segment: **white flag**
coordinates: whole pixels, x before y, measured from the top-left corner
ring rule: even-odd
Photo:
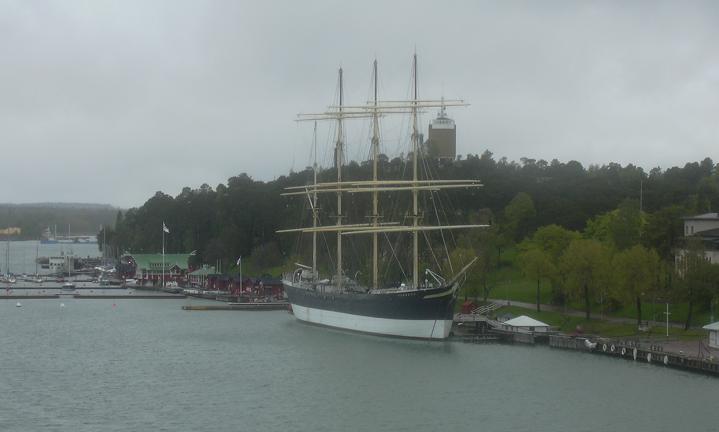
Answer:
[[[236,263],[236,265],[240,265],[241,261],[241,257],[239,257]]]
[[[170,232],[168,228],[167,227],[163,221],[163,230],[164,232],[169,234]]]

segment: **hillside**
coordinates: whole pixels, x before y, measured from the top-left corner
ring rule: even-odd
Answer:
[[[119,209],[106,204],[84,203],[34,203],[22,204],[0,203],[0,229],[12,227],[17,227],[21,229],[21,235],[16,239],[38,239],[45,228],[50,227],[54,230],[56,226],[59,234],[67,234],[68,226],[72,234],[87,235],[95,235],[99,230],[101,225],[113,225]]]

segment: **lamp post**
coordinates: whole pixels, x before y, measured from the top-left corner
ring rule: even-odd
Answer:
[[[669,334],[669,314],[670,316],[669,308],[669,304],[667,301],[666,306],[666,312],[663,313],[666,315],[666,335],[668,338]]]

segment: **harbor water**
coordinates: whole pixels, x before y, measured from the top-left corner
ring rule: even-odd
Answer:
[[[286,312],[182,311],[182,305],[203,303],[196,300],[24,300],[19,308],[14,301],[0,301],[0,431],[414,431],[578,431],[613,430],[652,431],[716,431],[719,423],[715,397],[719,382],[716,378],[640,363],[542,347],[493,344],[477,345],[454,342],[426,342],[359,335],[301,324]]]

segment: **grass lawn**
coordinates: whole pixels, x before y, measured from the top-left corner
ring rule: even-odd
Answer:
[[[515,263],[518,252],[516,248],[508,248],[503,251],[500,267],[491,273],[488,278],[490,287],[489,298],[504,299],[529,303],[536,303],[536,280],[530,280],[524,276]],[[651,304],[651,298],[642,303],[642,321],[664,321],[665,319],[666,303]],[[685,322],[688,312],[688,304],[684,303],[670,304],[670,321],[681,323]],[[614,311],[608,311],[605,306],[603,313],[608,316],[626,318],[636,318],[637,314],[635,304],[625,305]],[[693,313],[692,326],[700,326],[710,322],[710,311],[701,310],[695,305]],[[541,302],[545,304],[551,303],[551,287],[548,281],[542,281],[540,285]],[[482,295],[482,287],[468,283],[465,289],[471,297],[474,292],[480,299]],[[593,303],[591,313],[592,317],[600,317],[602,313],[602,305]],[[568,308],[578,310],[584,310],[584,305],[582,301],[572,301],[568,304]]]
[[[526,315],[549,324],[566,333],[574,333],[580,326],[584,334],[594,334],[606,337],[616,338],[627,337],[656,338],[665,338],[665,327],[655,327],[646,332],[638,332],[636,325],[620,324],[598,319],[585,320],[584,318],[567,316],[560,312],[552,312],[546,311],[538,312],[532,309],[523,308],[516,306],[505,306],[494,312],[495,314],[510,313],[515,316]],[[695,329],[687,331],[676,328],[669,328],[670,339],[694,340],[706,337],[706,331]]]

